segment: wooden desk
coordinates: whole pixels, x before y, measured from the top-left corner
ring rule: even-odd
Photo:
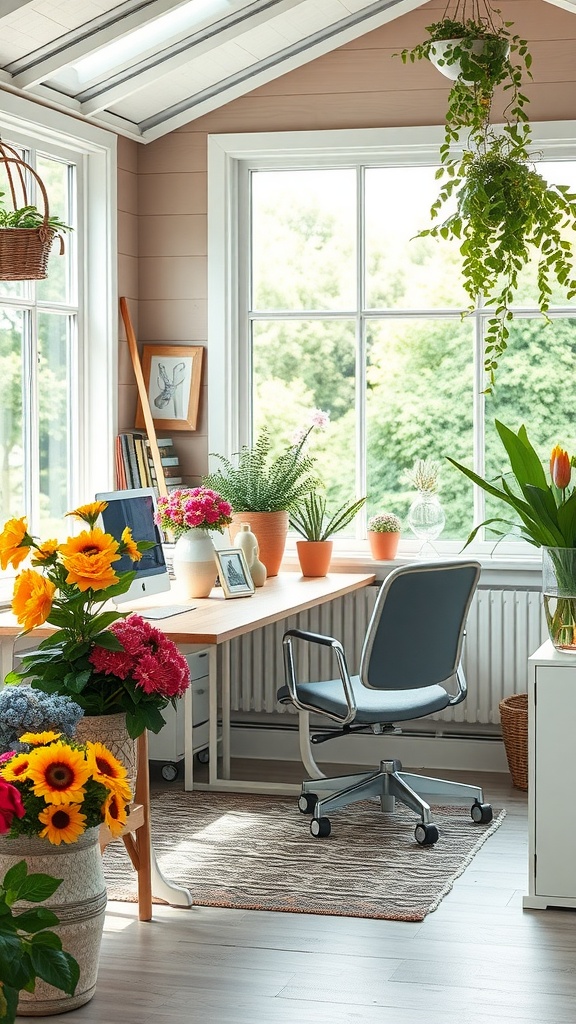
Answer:
[[[195,600],[192,610],[158,621],[162,631],[180,646],[197,645],[209,650],[210,719],[209,726],[209,783],[194,783],[192,747],[192,703],[190,690],[185,697],[185,790],[206,789],[222,791],[273,793],[294,791],[295,787],[277,783],[230,780],[230,678],[229,641],[240,636],[338,598],[369,585],[375,578],[374,574],[360,574],[334,573],[322,578],[306,578],[295,572],[287,572],[271,578],[249,598],[226,599],[219,588],[214,589],[209,598]],[[172,593],[129,606],[145,615],[146,606],[158,606],[163,600],[167,605],[175,600]],[[222,777],[218,777],[218,700],[219,682],[221,691],[221,707]],[[218,671],[217,655],[218,647],[222,653],[220,674]]]

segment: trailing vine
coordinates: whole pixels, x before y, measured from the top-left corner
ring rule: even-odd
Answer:
[[[566,186],[549,184],[536,169],[531,151],[532,138],[527,108],[530,101],[523,91],[524,76],[531,78],[532,61],[527,42],[509,31],[513,23],[494,20],[501,14],[484,4],[485,15],[481,17],[479,0],[472,3],[474,17],[466,17],[466,1],[458,0],[453,17],[447,17],[427,27],[428,39],[400,55],[404,63],[426,58],[433,60],[439,70],[459,72],[449,93],[437,179],[442,181],[439,193],[430,210],[432,220],[439,220],[445,205],[456,203],[455,211],[438,223],[419,232],[419,236],[459,240],[462,259],[463,285],[471,303],[463,316],[475,311],[480,300],[493,309],[485,335],[486,394],[492,391],[499,360],[507,347],[519,274],[536,250],[538,254],[537,279],[539,310],[547,321],[553,279],[563,288],[569,300],[576,296],[572,243],[562,236],[565,229],[576,230],[576,195]],[[503,125],[496,130],[490,121],[496,87],[508,94]]]

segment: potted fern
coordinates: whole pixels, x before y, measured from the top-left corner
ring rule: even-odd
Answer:
[[[305,539],[296,542],[297,552],[303,576],[323,577],[328,573],[334,542],[329,538],[350,524],[367,499],[364,497],[350,504],[344,503],[333,514],[328,511],[326,497],[315,491],[310,493],[290,516],[290,525]]]
[[[569,300],[576,296],[573,245],[568,236],[576,229],[576,197],[566,186],[550,184],[535,170],[527,108],[529,101],[523,90],[524,76],[531,77],[532,58],[525,40],[510,33],[511,22],[498,22],[499,13],[483,2],[484,17],[480,17],[478,4],[472,5],[473,18],[466,18],[466,3],[457,2],[454,13],[427,28],[428,38],[412,49],[400,52],[404,63],[429,58],[455,81],[449,93],[437,178],[443,180],[437,198],[430,210],[434,225],[421,231],[418,235],[457,241],[461,251],[463,281],[470,303],[463,316],[477,308],[479,300],[493,309],[485,336],[486,394],[493,390],[498,363],[507,346],[519,276],[533,254],[537,253],[538,306],[547,320],[552,281],[558,282]],[[491,111],[497,87],[506,94],[505,121],[500,130],[491,126]],[[443,220],[440,215],[447,204],[451,213]]]
[[[263,430],[252,446],[243,446],[234,461],[222,455],[212,453],[220,464],[220,468],[203,478],[203,485],[216,491],[231,505],[233,512],[229,532],[233,542],[242,523],[248,523],[259,543],[259,558],[266,567],[268,577],[277,575],[282,561],[289,522],[289,516],[298,506],[301,501],[315,489],[319,482],[314,474],[315,458],[308,453],[307,444],[312,426],[298,442],[290,445],[276,456],[272,455],[272,442],[267,430]]]

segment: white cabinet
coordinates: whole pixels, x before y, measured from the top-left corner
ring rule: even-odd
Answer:
[[[162,713],[167,723],[158,734],[148,733],[148,754],[150,760],[162,762],[164,777],[170,781],[175,778],[178,772],[177,765],[185,756],[185,702],[183,698],[177,702],[177,711],[170,704]],[[191,677],[193,740],[193,753],[207,749],[209,740],[209,654],[207,650],[184,655],[190,667]]]
[[[576,678],[576,655],[557,652],[548,640],[529,660],[528,708],[529,734],[528,798],[529,802],[529,894],[522,900],[525,908],[567,907],[576,908],[576,815],[574,811],[575,790]]]

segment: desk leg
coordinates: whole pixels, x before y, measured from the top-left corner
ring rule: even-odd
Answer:
[[[128,835],[123,839],[130,853],[130,845],[134,853],[134,859],[137,866],[139,919],[143,921],[152,920],[152,895],[168,902],[174,906],[190,907],[192,903],[191,895],[187,889],[166,880],[159,869],[152,846],[150,812],[150,795],[148,761],[148,744],[146,730],[137,740],[138,769],[135,790],[135,801],[143,806],[144,824],[132,835]]]
[[[218,651],[216,645],[211,645],[209,652],[209,784],[214,785],[218,778]]]
[[[223,760],[222,769],[222,779],[230,779],[230,746],[231,726],[230,722],[231,688],[231,661],[230,642],[222,644],[221,655],[222,687],[221,693],[222,711],[222,756]]]
[[[185,791],[192,791],[194,787],[193,770],[193,711],[192,688],[190,685],[185,692],[183,699],[184,705],[184,787]]]

